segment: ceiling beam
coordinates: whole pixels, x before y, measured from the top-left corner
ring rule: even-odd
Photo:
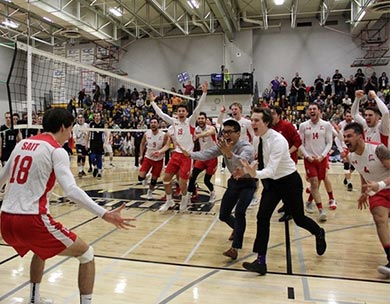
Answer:
[[[260,3],[261,1],[261,9],[263,20],[263,26],[266,31],[268,28],[268,10],[267,5],[265,0],[261,0]]]
[[[184,29],[179,23],[179,18],[176,17],[177,11],[177,4],[176,0],[173,4],[175,6],[173,7],[174,11],[174,16],[171,15],[166,9],[165,5],[165,1],[164,0],[164,5],[160,4],[157,0],[149,0],[152,5],[167,19],[175,25],[184,35],[188,35],[189,34],[188,27],[188,15],[186,14],[187,16],[184,21]]]
[[[291,18],[291,28],[293,28],[293,30],[296,26],[296,22],[298,6],[298,0],[292,0],[292,3],[290,8]]]

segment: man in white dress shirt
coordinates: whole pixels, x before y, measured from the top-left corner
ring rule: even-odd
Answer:
[[[251,119],[253,128],[256,136],[260,136],[259,153],[259,164],[263,163],[263,168],[255,162],[251,165],[246,161],[242,161],[245,170],[237,169],[233,177],[239,178],[248,173],[253,177],[258,178],[262,180],[267,179],[267,184],[263,183],[264,187],[261,195],[261,199],[257,216],[257,233],[253,248],[253,251],[259,255],[253,263],[245,262],[242,264],[245,269],[265,275],[267,271],[266,258],[270,232],[270,219],[279,201],[282,200],[288,210],[290,210],[294,222],[299,226],[307,230],[316,237],[316,250],[318,255],[323,255],[326,250],[325,231],[314,221],[304,215],[304,205],[302,196],[303,186],[302,180],[297,171],[295,163],[290,156],[288,143],[284,136],[272,129],[273,116],[270,109],[264,108],[254,108]],[[263,155],[263,161],[260,159]]]

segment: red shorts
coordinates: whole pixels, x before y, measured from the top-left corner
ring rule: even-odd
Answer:
[[[140,172],[147,172],[152,168],[151,174],[152,172],[152,177],[158,178],[160,176],[163,166],[163,159],[156,161],[150,159],[146,157],[144,157],[141,168],[140,167]]]
[[[304,160],[304,164],[306,172],[308,178],[317,177],[319,181],[320,180],[324,180],[326,176],[327,169],[329,168],[328,161],[328,157],[325,157],[322,162],[319,162],[315,160],[312,162],[310,162],[305,159]]]
[[[214,175],[216,171],[218,163],[217,158],[213,158],[215,159],[212,159],[205,161],[196,160],[193,167],[203,171],[204,170],[206,170],[206,174],[210,175]]]
[[[369,201],[370,211],[371,211],[376,207],[381,206],[386,208],[390,208],[390,189],[384,189],[374,195],[369,197]]]
[[[31,250],[33,252],[42,259],[45,260],[58,254],[73,244],[77,237],[77,235],[64,227],[61,223],[54,221],[51,215],[47,214],[35,215],[28,215],[10,214],[2,211],[1,216],[1,231],[3,239],[16,250],[18,254],[22,257]]]
[[[166,168],[165,171],[168,174],[174,175],[178,172],[179,172],[179,176],[180,178],[188,180],[189,179],[192,166],[192,160],[188,157],[183,154],[184,153],[173,152]]]

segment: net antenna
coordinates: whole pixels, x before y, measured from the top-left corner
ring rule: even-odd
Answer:
[[[118,75],[110,71],[103,70],[86,63],[82,63],[83,56],[92,55],[79,49],[77,53],[72,52],[72,57],[65,57],[66,51],[65,46],[54,47],[55,54],[41,50],[17,41],[14,52],[15,60],[15,66],[10,77],[11,89],[10,93],[12,106],[14,110],[20,113],[27,113],[27,128],[34,128],[35,114],[42,112],[49,107],[65,107],[71,98],[77,98],[78,92],[85,88],[86,93],[92,96],[94,92],[95,83],[100,86],[106,82],[110,85],[111,92],[116,93],[118,89],[124,85],[127,87],[131,84],[139,87],[148,88],[193,101],[194,98],[174,92],[124,76]],[[104,85],[100,91],[103,92]],[[113,98],[116,95],[110,94]]]

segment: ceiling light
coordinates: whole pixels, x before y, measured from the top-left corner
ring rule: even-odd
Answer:
[[[44,17],[42,18],[49,22],[53,23],[53,22],[50,18],[46,17]]]
[[[193,9],[196,8],[197,10],[200,6],[200,4],[198,0],[187,0],[188,5]]]
[[[275,5],[283,5],[284,4],[284,0],[274,0]]]
[[[114,15],[117,17],[121,17],[123,15],[122,12],[119,8],[110,8],[109,11]]]
[[[6,19],[6,20],[3,21],[2,24],[8,27],[13,28],[15,29],[19,27],[19,24],[18,24],[11,20]]]

